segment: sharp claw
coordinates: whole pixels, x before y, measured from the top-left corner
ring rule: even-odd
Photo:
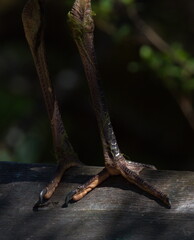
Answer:
[[[39,197],[39,203],[42,204],[44,203],[44,197],[47,192],[47,188],[45,188],[40,192]]]
[[[64,208],[65,207],[67,207],[69,202],[71,201],[73,197],[76,193],[78,191],[74,190],[70,192],[69,192],[66,197],[65,200]]]
[[[47,188],[45,188],[40,192],[39,197],[39,199],[35,205],[34,205],[33,209],[34,211],[38,211],[39,208],[42,208],[47,206],[51,203],[47,203],[48,199],[44,198],[44,197],[47,192]]]
[[[166,201],[167,206],[170,210],[171,206],[171,202],[169,198],[167,198]]]

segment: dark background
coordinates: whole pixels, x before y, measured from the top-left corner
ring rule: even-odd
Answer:
[[[193,85],[193,74],[182,74],[184,68],[175,61],[152,45],[141,32],[137,30],[127,11],[128,8],[135,8],[142,19],[162,37],[174,52],[180,55],[187,66],[193,71],[194,61],[192,57],[194,53],[194,4],[192,0],[135,1],[130,0],[116,1],[105,0],[97,1],[92,1],[96,16],[95,43],[99,67],[113,125],[121,151],[133,160],[152,164],[161,169],[194,170],[194,131],[186,116],[181,109],[178,99],[185,95],[189,100],[192,108]],[[38,79],[30,52],[24,36],[21,18],[21,14],[25,1],[5,0],[0,2],[0,134],[0,161],[37,162],[55,162],[50,129]],[[66,16],[74,1],[64,1],[47,1],[46,10],[46,35],[45,39],[50,73],[55,87],[65,126],[71,141],[81,160],[87,165],[103,165],[102,150],[95,118],[92,108],[87,84],[80,59],[66,22]],[[157,60],[160,64],[156,64]]]

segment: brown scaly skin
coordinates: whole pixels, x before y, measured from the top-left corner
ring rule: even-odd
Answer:
[[[42,91],[48,114],[51,126],[54,148],[58,164],[56,171],[52,179],[45,188],[41,191],[39,200],[36,206],[40,206],[47,200],[51,197],[58,185],[65,171],[69,168],[73,166],[77,166],[81,164],[69,141],[62,121],[61,116],[55,94],[50,80],[46,58],[44,42],[44,0],[29,0],[26,4],[23,10],[22,15],[22,19],[26,38],[30,48],[34,61],[37,72],[40,82]]]
[[[68,13],[70,25],[74,39],[81,57],[91,94],[93,105],[95,111],[103,148],[105,163],[105,167],[102,171],[87,182],[68,194],[66,200],[66,206],[71,199],[75,201],[79,200],[103,181],[111,175],[118,175],[120,174],[130,182],[136,185],[143,190],[161,200],[166,206],[171,207],[168,196],[157,189],[142,179],[139,175],[143,169],[147,168],[155,170],[156,168],[153,166],[127,161],[121,153],[118,146],[112,126],[102,90],[99,81],[99,74],[97,70],[97,66],[94,47],[93,44],[93,33],[94,29],[93,16],[94,15],[91,9],[91,0],[76,0],[70,13]]]
[[[127,161],[120,152],[112,126],[107,108],[105,102],[103,93],[99,83],[99,79],[93,42],[93,37],[94,25],[92,15],[90,0],[76,0],[69,15],[69,20],[73,35],[81,57],[91,93],[93,105],[95,111],[103,148],[105,163],[105,168],[98,174],[92,178],[86,183],[68,194],[66,198],[66,205],[72,199],[76,201],[80,199],[111,175],[121,175],[134,184],[159,199],[169,207],[171,206],[167,196],[143,180],[139,175],[142,170],[146,168],[155,169],[153,166]],[[43,94],[51,126],[55,150],[58,161],[58,166],[52,181],[41,191],[39,200],[36,206],[41,206],[45,201],[51,197],[62,178],[64,172],[67,168],[81,164],[69,141],[62,122],[57,101],[51,83],[49,76],[47,64],[45,56],[43,19],[44,13],[44,0],[29,0],[26,4],[22,13],[22,17],[25,33],[35,64],[40,81]]]

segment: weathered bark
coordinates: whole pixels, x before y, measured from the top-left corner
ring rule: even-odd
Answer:
[[[0,162],[0,240],[23,239],[42,239],[89,240],[93,239],[98,240],[104,239],[109,240],[129,240],[159,240],[163,239],[180,240],[189,240],[194,239],[194,233],[193,229],[194,219],[194,172],[160,171],[155,171],[145,170],[142,174],[143,177],[155,186],[168,194],[171,200],[172,208],[168,209],[163,206],[153,198],[129,183],[125,179],[120,176],[115,176],[110,178],[79,201],[71,204],[66,208],[62,207],[64,203],[66,194],[80,184],[85,182],[93,175],[99,172],[103,168],[85,166],[78,168],[71,168],[66,172],[60,185],[56,192],[50,201],[50,205],[43,211],[33,211],[33,207],[37,200],[40,191],[50,179],[56,167],[52,165],[30,164],[23,164]]]

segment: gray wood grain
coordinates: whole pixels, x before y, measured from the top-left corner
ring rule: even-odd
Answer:
[[[154,199],[126,181],[126,180],[119,176],[111,177],[97,188],[91,192],[84,198],[78,202],[70,204],[67,209],[63,207],[66,194],[80,184],[86,181],[93,175],[99,172],[103,168],[85,166],[78,168],[69,169],[65,174],[62,182],[52,198],[48,207],[40,211],[33,211],[33,207],[37,200],[39,193],[51,177],[55,169],[54,165],[28,164],[23,164],[0,162],[0,240],[7,239],[26,239],[33,240],[37,239],[94,240],[169,240],[190,240],[194,239],[194,172],[160,171],[145,171],[141,174],[144,178],[169,195],[172,203],[172,209],[166,208]]]

